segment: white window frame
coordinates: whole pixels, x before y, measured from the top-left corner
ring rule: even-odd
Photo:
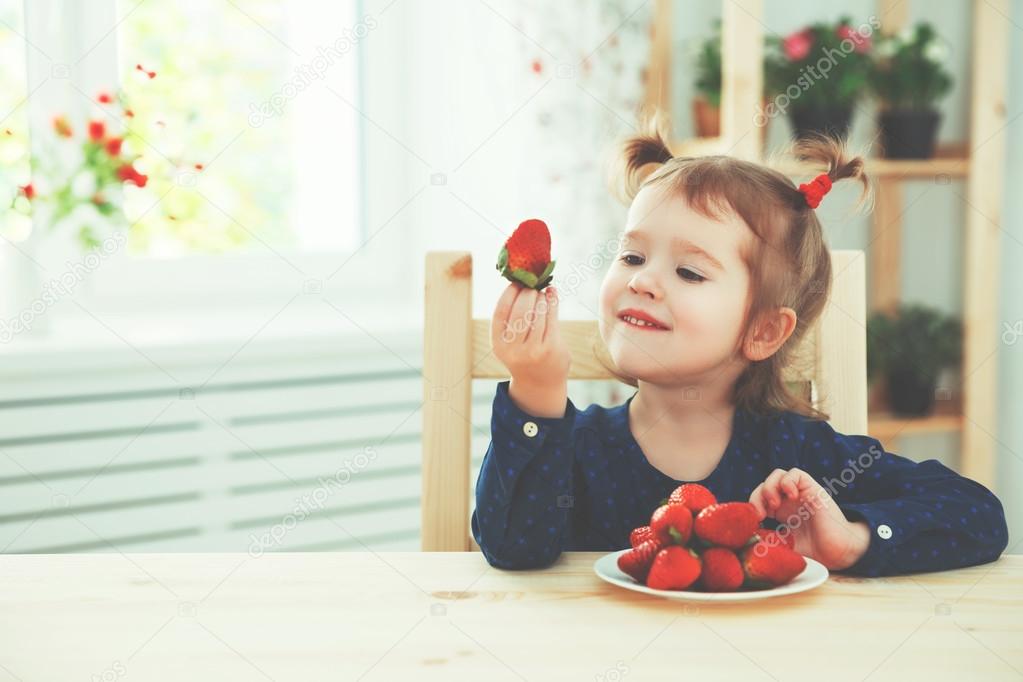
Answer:
[[[412,247],[382,254],[379,236],[386,229],[389,240],[412,246],[411,212],[396,217],[395,209],[416,193],[404,169],[407,164],[402,149],[385,148],[364,134],[364,124],[360,131],[361,183],[359,246],[354,252],[312,252],[280,249],[221,255],[194,255],[171,260],[139,257],[114,258],[91,274],[74,298],[91,311],[111,311],[136,317],[157,316],[170,309],[185,311],[201,309],[204,315],[216,314],[218,306],[229,312],[241,304],[250,309],[279,309],[281,296],[306,290],[349,300],[371,294],[374,305],[407,303],[416,288],[407,273],[416,271]],[[74,85],[87,93],[118,82],[116,25],[125,18],[117,16],[117,0],[98,0],[87,4],[72,0],[25,0],[25,36],[33,47],[27,47],[28,91],[63,68]],[[407,89],[390,71],[386,79],[367,75],[365,65],[406,58],[402,37],[409,28],[405,27],[356,45],[360,76],[360,100],[355,104],[363,111],[402,105]],[[29,100],[30,130],[48,132],[53,111],[66,110],[69,104],[33,97]],[[60,55],[80,53],[95,45],[80,64],[68,65]],[[65,306],[48,314],[76,314],[75,306]],[[387,187],[387,192],[365,191],[379,183]],[[357,8],[358,17],[367,15],[362,1]],[[402,21],[402,13],[391,13],[390,20]],[[366,49],[374,52],[374,59],[365,59]]]

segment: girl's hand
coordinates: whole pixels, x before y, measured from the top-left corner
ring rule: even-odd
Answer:
[[[557,292],[551,286],[540,292],[517,283],[510,283],[498,301],[491,324],[491,343],[495,354],[511,372],[510,392],[513,399],[526,411],[538,417],[563,415],[566,407],[567,383],[571,357],[567,344],[561,337],[557,314],[558,302]]]
[[[774,470],[751,494],[749,501],[759,510],[762,519],[769,516],[786,525],[794,538],[796,551],[818,561],[830,570],[841,570],[854,564],[867,550],[870,540],[869,526],[863,521],[849,522],[830,495],[813,477],[796,467],[787,471],[779,468]]]

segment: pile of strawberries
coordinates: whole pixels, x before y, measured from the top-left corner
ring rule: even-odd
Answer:
[[[801,573],[806,565],[805,558],[794,550],[794,541],[791,535],[760,527],[759,513],[752,504],[745,502],[718,503],[711,491],[699,484],[683,484],[672,492],[666,503],[653,512],[649,525],[635,528],[630,535],[631,549],[619,556],[617,567],[640,583],[652,588],[666,590],[698,590],[708,592],[727,592],[742,589],[763,589],[786,584]]]

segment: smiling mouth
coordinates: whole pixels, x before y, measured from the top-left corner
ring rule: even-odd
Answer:
[[[623,315],[617,318],[628,326],[651,331],[668,331],[668,328],[651,323],[639,319],[629,315]]]

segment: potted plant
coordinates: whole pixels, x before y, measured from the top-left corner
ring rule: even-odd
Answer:
[[[694,84],[698,94],[693,98],[693,116],[697,137],[718,137],[720,133],[720,103],[722,83],[721,32],[721,20],[714,21],[714,33],[699,45],[695,61],[696,80]]]
[[[766,40],[765,63],[767,88],[774,98],[773,106],[782,113],[788,112],[797,139],[816,133],[842,138],[847,137],[855,104],[865,87],[870,66],[871,36],[874,30],[869,23],[859,28],[852,27],[849,17],[842,17],[836,24],[820,22],[808,26],[786,37],[768,36]]]
[[[949,50],[928,22],[920,22],[915,28],[881,38],[877,46],[869,77],[869,88],[880,101],[879,125],[886,158],[929,158],[933,156],[936,136],[940,121],[940,114],[935,103],[950,90],[953,80],[943,65]]]
[[[722,85],[721,20],[717,18],[714,22],[713,34],[697,45],[694,61],[696,78],[694,84],[697,93],[693,100],[693,117],[696,137],[718,137],[720,133],[720,112]],[[766,96],[761,101],[762,108],[766,109],[767,105]]]
[[[903,304],[893,315],[883,312],[874,313],[867,322],[867,356],[868,378],[883,376],[886,382],[891,410],[896,414],[904,416],[920,416],[929,414],[933,407],[937,379],[942,369],[958,364],[961,360],[962,346],[962,326],[959,319],[932,308],[915,304]]]

